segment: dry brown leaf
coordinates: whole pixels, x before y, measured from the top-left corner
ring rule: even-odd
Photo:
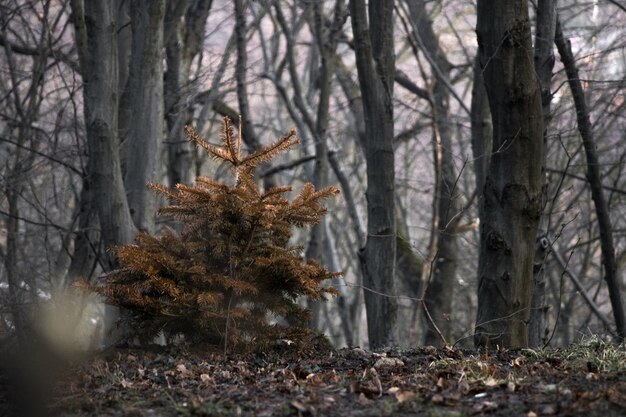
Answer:
[[[188,370],[184,364],[178,364],[176,368],[180,374],[183,378],[188,378],[192,376],[193,374],[192,372]]]

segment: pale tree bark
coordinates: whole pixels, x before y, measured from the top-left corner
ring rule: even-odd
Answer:
[[[368,209],[367,243],[359,252],[364,276],[364,289],[370,347],[375,348],[396,343],[394,334],[398,309],[395,291],[396,221],[395,206],[395,169],[393,145],[393,83],[395,71],[393,24],[393,0],[369,2],[366,9],[365,0],[349,0],[357,68],[364,109],[366,135],[364,144],[367,168],[366,168],[368,184],[366,194]]]
[[[135,224],[138,229],[151,233],[155,231],[156,196],[146,188],[148,183],[159,178],[157,166],[163,137],[163,22],[165,10],[165,0],[134,0],[131,5],[132,41],[132,52],[128,88],[132,118],[129,128],[127,149],[128,149],[125,183],[130,211]]]
[[[133,116],[130,102],[132,97],[128,87],[132,53],[132,40],[133,36],[130,12],[132,1],[126,0],[116,0],[116,23],[118,28],[117,37],[118,77],[119,104],[118,107],[118,139],[120,143],[121,161],[123,173],[126,165],[126,158],[128,154],[127,142],[128,131],[133,119]]]
[[[119,109],[118,76],[117,33],[115,0],[91,1],[71,0],[72,13],[83,84],[84,111],[89,155],[88,166],[89,183],[91,187],[92,201],[97,209],[102,241],[106,248],[116,245],[130,243],[134,237],[135,229],[125,193],[120,158],[118,134],[118,113]],[[121,335],[113,330],[119,316],[119,310],[115,307],[106,305],[105,310],[105,327],[107,331],[106,344],[114,343]],[[105,251],[102,255],[102,265],[105,271],[113,270],[120,265],[111,251]]]
[[[603,194],[599,160],[596,151],[596,145],[585,99],[585,95],[572,52],[570,42],[564,38],[561,26],[557,17],[555,42],[566,71],[576,110],[578,129],[582,140],[587,162],[587,179],[591,188],[592,198],[595,206],[599,229],[602,255],[602,263],[604,267],[604,277],[608,287],[619,342],[623,341],[626,334],[626,319],[621,295],[620,280],[618,275],[613,238],[613,229],[606,200]]]
[[[531,35],[527,0],[478,0],[477,32],[481,67],[493,121],[493,150],[484,188],[484,216],[481,220],[481,244],[479,261],[477,322],[475,332],[475,344],[480,347],[524,347],[528,345],[528,323],[533,279],[533,257],[536,233],[541,213],[541,166],[543,158],[543,130],[541,100],[531,55]]]
[[[192,144],[184,137],[183,126],[191,122],[192,114],[190,108],[192,92],[190,86],[190,74],[192,62],[202,49],[206,22],[212,6],[212,0],[186,0],[184,1],[168,1],[167,5],[164,28],[164,40],[166,51],[166,60],[167,70],[164,76],[164,95],[168,142],[167,143],[167,175],[171,186],[180,183],[190,184],[192,180],[192,163],[193,157]]]
[[[423,53],[428,55],[436,79],[429,94],[434,123],[433,130],[436,192],[434,198],[433,226],[436,237],[436,247],[429,276],[424,278],[427,280],[424,302],[429,314],[423,314],[424,343],[428,345],[438,345],[442,343],[439,332],[447,339],[450,335],[450,317],[452,313],[452,303],[456,278],[458,246],[455,230],[457,215],[460,208],[458,201],[457,176],[452,149],[452,133],[449,109],[449,90],[451,65],[440,46],[438,38],[434,31],[423,0],[406,1],[413,30],[412,34]],[[434,328],[435,324],[439,331]]]
[[[556,23],[556,0],[538,0],[536,14],[536,30],[534,50],[534,61],[535,69],[541,90],[541,98],[544,128],[543,136],[544,148],[547,148],[547,135],[550,118],[551,88],[552,71],[555,59],[553,50],[554,46],[554,38]],[[546,302],[547,275],[544,267],[549,245],[549,236],[537,236],[534,266],[534,275],[530,317],[528,329],[529,335],[529,346],[534,348],[545,346],[548,340],[549,332],[547,325],[548,312],[549,308]],[[544,182],[542,189],[542,209],[545,208],[547,189],[548,184]],[[545,167],[545,154],[544,156],[543,167]],[[545,169],[543,177],[545,181]]]
[[[126,198],[120,162],[118,136],[118,80],[117,33],[115,0],[108,0],[99,2],[72,0],[72,7],[83,82],[84,106],[89,154],[88,168],[95,205],[98,209],[102,237],[105,247],[132,242],[135,230]],[[109,256],[104,269],[112,269],[117,265],[113,256]]]

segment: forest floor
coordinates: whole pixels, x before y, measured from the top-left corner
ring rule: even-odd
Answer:
[[[315,349],[276,348],[271,352],[241,355],[227,355],[202,352],[188,348],[160,349],[110,349],[81,361],[56,380],[56,388],[46,407],[56,415],[117,417],[210,416],[481,416],[626,416],[626,346],[606,343],[596,338],[566,349],[510,350],[486,353],[446,348],[389,349],[375,354],[355,347],[316,353]]]

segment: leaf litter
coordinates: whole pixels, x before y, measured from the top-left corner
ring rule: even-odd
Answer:
[[[263,353],[227,355],[180,347],[169,349],[110,349],[74,366],[57,385],[50,410],[61,416],[145,417],[158,416],[479,416],[626,416],[626,346],[603,343],[574,345],[568,349],[514,350],[480,353],[474,351],[445,348],[388,349],[381,352],[369,352],[358,347],[319,352],[289,347]]]

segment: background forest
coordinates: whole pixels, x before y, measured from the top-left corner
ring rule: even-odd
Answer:
[[[96,299],[68,291],[80,277],[91,281],[119,266],[110,246],[131,243],[138,230],[155,233],[168,223],[154,214],[164,202],[146,188],[149,182],[192,184],[197,175],[226,179],[228,172],[186,139],[183,129],[188,124],[210,141],[218,142],[223,117],[241,118],[245,153],[256,151],[296,127],[302,144],[294,151],[258,168],[257,179],[264,187],[311,182],[318,188],[334,185],[342,190],[319,225],[294,232],[294,240],[305,247],[304,255],[345,274],[331,281],[340,295],[326,302],[303,302],[313,311],[310,325],[323,331],[336,346],[413,346],[421,344],[472,346],[478,328],[477,345],[563,346],[591,334],[623,339],[625,328],[621,296],[626,266],[626,8],[619,0],[490,2],[421,0],[382,1],[367,7],[363,1],[131,0],[3,0],[0,9],[0,338],[19,337],[32,320],[54,340],[74,346],[101,347],[113,313]]]

